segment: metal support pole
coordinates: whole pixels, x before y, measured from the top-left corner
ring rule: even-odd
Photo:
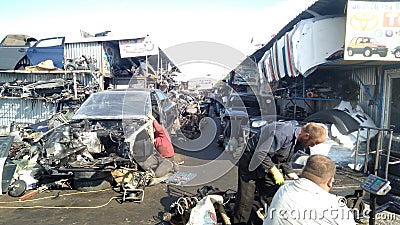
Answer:
[[[367,148],[366,146],[365,158],[364,169],[364,173],[367,173],[368,167],[368,159],[370,147],[369,148],[370,144],[370,133],[371,129],[368,128],[367,133],[367,140],[366,144]]]
[[[371,210],[369,214],[369,225],[375,225],[376,208],[376,195],[374,194],[370,194],[370,208]]]
[[[358,128],[357,137],[356,144],[356,148],[354,162],[353,170],[356,170],[356,166],[358,161],[359,148],[360,138],[360,132],[361,128]]]
[[[380,151],[382,146],[381,143],[381,137],[382,132],[378,131],[377,145],[376,148],[375,162],[374,167],[374,172],[373,174],[377,176],[378,176],[379,163]]]
[[[74,94],[74,98],[77,99],[77,80],[76,76],[77,76],[75,72],[73,74],[73,80]]]
[[[393,130],[391,129],[389,133],[390,137],[389,135],[389,140],[387,152],[386,162],[385,169],[385,178],[387,181],[388,177],[388,172],[390,161],[391,148],[393,135]]]

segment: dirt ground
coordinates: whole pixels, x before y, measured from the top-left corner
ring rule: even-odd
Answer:
[[[232,153],[224,152],[217,144],[215,140],[203,150],[199,151],[187,151],[176,149],[176,161],[184,162],[182,170],[192,170],[197,173],[197,177],[193,180],[202,185],[187,186],[183,186],[161,183],[154,186],[146,187],[143,201],[139,203],[127,201],[121,203],[122,197],[122,193],[119,188],[88,192],[81,192],[73,190],[51,190],[42,192],[25,201],[18,201],[18,198],[11,197],[6,194],[0,196],[0,224],[14,225],[29,224],[53,224],[66,225],[77,224],[81,225],[116,224],[141,224],[145,225],[164,224],[170,224],[161,220],[163,214],[169,211],[170,205],[180,197],[185,195],[192,196],[196,194],[198,189],[205,185],[209,185],[224,191],[231,190],[236,191],[237,173],[237,169],[234,165],[228,171],[222,162],[229,163],[232,158]],[[400,215],[385,212],[377,216],[376,224],[391,224],[400,225]],[[224,175],[217,179],[213,179],[209,182],[205,182],[208,177],[219,173]],[[361,221],[368,224],[368,218]],[[206,165],[206,167],[195,167],[199,165]],[[209,164],[216,161],[220,164]],[[200,145],[203,143],[196,143]]]
[[[161,183],[154,186],[146,187],[143,202],[137,203],[128,201],[121,203],[122,195],[119,189],[89,192],[80,192],[73,190],[51,190],[40,193],[28,200],[22,202],[15,198],[5,195],[0,196],[0,206],[1,210],[0,217],[1,224],[6,224],[10,225],[15,224],[78,224],[82,225],[101,224],[164,224],[161,219],[164,212],[168,211],[171,204],[179,197],[185,195],[194,195],[201,186],[185,187]],[[236,190],[235,183],[236,170],[234,169],[219,180],[206,185],[211,185],[220,188],[221,190],[232,189]]]

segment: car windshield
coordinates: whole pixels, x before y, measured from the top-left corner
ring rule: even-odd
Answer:
[[[71,119],[113,119],[134,118],[143,117],[150,112],[151,108],[149,93],[144,91],[105,91],[92,94],[82,105]]]

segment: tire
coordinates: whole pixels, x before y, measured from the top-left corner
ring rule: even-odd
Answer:
[[[393,202],[398,202],[396,203],[400,204],[400,196],[398,195],[396,195],[389,193],[387,195],[381,196],[377,196],[377,204],[381,206],[390,201]],[[400,214],[400,209],[397,208],[393,206],[388,208],[385,210],[398,214]]]
[[[400,50],[396,50],[394,53],[395,58],[400,58]]]
[[[79,191],[93,191],[106,189],[111,187],[112,181],[112,177],[110,172],[76,172],[74,173],[73,182],[73,188]]]
[[[372,54],[372,52],[370,48],[366,48],[365,50],[364,48],[363,56],[366,57],[370,57]]]
[[[353,48],[352,50],[351,48],[347,50],[349,56],[353,56],[354,55]]]
[[[17,180],[11,184],[9,190],[8,189],[8,194],[12,197],[18,197],[22,196],[25,192],[27,187],[26,182],[22,180]]]
[[[65,65],[65,70],[72,71],[77,69],[75,65],[71,63],[69,63]]]
[[[387,56],[387,52],[383,53],[380,53],[379,56],[382,57],[386,57]]]

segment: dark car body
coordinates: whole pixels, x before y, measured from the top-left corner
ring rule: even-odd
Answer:
[[[134,167],[137,162],[143,161],[154,152],[154,147],[147,129],[153,123],[146,120],[146,114],[153,114],[166,128],[170,130],[177,116],[176,104],[169,101],[161,91],[156,89],[130,89],[98,92],[91,95],[75,113],[70,121],[50,130],[37,140],[35,140],[34,145],[40,153],[39,163],[48,171],[59,173],[112,170],[121,167]]]
[[[242,136],[242,127],[248,124],[249,119],[260,116],[272,115],[276,115],[275,100],[272,95],[256,95],[252,93],[244,93],[240,92],[238,93],[234,93],[229,96],[228,100],[224,106],[223,112],[221,116],[221,134],[218,141],[221,147],[226,144],[230,137],[238,138]]]
[[[388,49],[385,45],[378,42],[375,38],[367,37],[354,37],[348,44],[347,48],[347,52],[349,56],[353,56],[355,54],[362,54],[366,57],[369,57],[373,55],[373,54],[377,54],[381,57],[386,57],[387,55]]]
[[[37,41],[36,39],[27,35],[21,34],[9,34],[1,41],[0,46],[0,69],[5,70],[18,69],[23,68],[30,65],[30,63],[26,55],[27,49]]]

